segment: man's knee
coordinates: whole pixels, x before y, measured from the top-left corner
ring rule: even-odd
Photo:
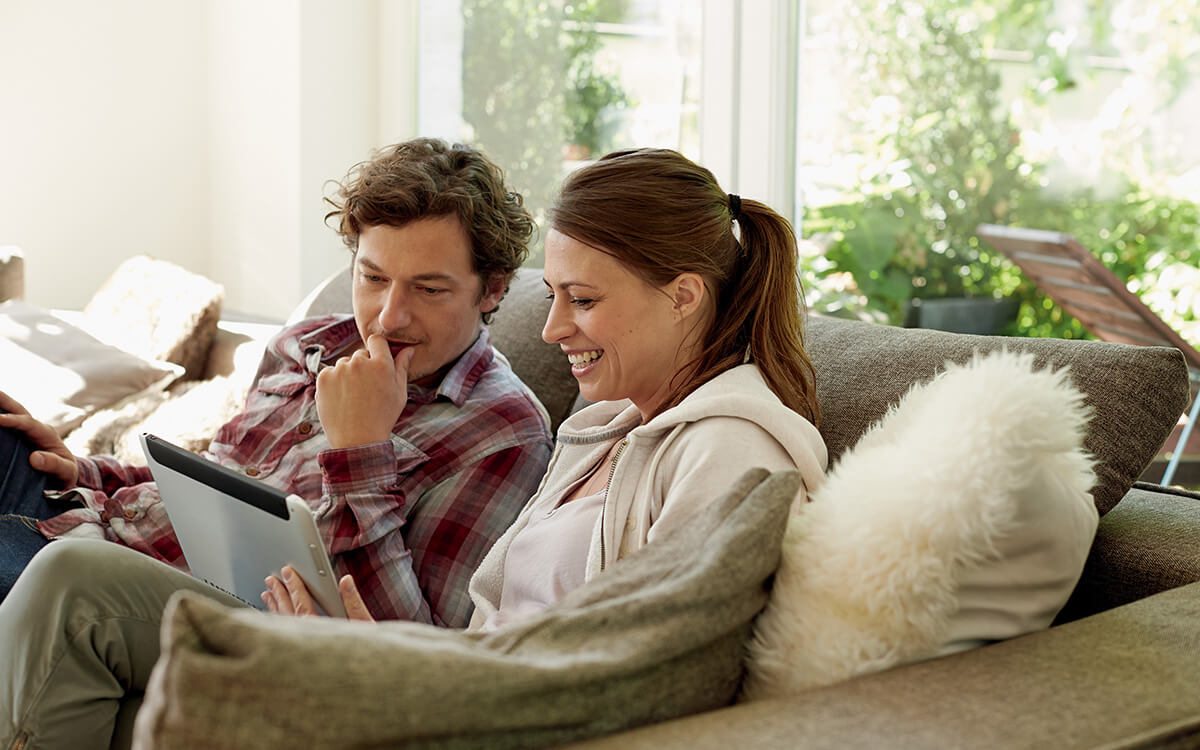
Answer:
[[[64,601],[77,601],[96,589],[97,585],[106,581],[111,585],[120,575],[114,571],[123,565],[124,553],[141,557],[137,553],[110,542],[98,540],[57,540],[48,544],[35,555],[17,581],[8,597],[29,603],[36,602],[47,607],[54,607]]]

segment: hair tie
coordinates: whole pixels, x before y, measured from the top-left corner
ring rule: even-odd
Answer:
[[[741,199],[738,195],[730,193],[728,196],[728,202],[729,210],[733,220],[736,221],[740,220],[741,212]]]

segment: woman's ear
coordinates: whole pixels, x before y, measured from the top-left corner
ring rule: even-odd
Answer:
[[[678,275],[669,285],[669,292],[672,299],[674,312],[679,320],[687,319],[702,309],[703,303],[708,291],[702,277],[697,273],[686,272]]]

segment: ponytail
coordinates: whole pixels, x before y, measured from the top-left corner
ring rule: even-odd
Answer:
[[[756,364],[770,387],[785,405],[819,425],[820,413],[815,391],[815,371],[804,347],[805,306],[797,268],[798,251],[792,227],[788,221],[767,206],[754,200],[739,199],[740,209],[737,222],[740,232],[738,271],[724,287],[717,309],[709,344],[700,356],[701,370],[697,374],[706,379],[743,361]]]

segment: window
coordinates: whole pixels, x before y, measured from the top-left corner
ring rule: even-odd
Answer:
[[[794,147],[794,113],[796,0],[773,0],[744,3],[725,0],[420,0],[419,11],[420,40],[417,130],[424,134],[476,143],[494,157],[540,219],[565,173],[615,148],[662,147],[675,149],[710,168],[726,188],[767,200],[788,216],[792,210],[794,160],[769,151]],[[772,87],[782,87],[786,95],[781,103]],[[535,246],[531,263],[540,263],[540,250]],[[774,27],[785,17],[783,35]]]

